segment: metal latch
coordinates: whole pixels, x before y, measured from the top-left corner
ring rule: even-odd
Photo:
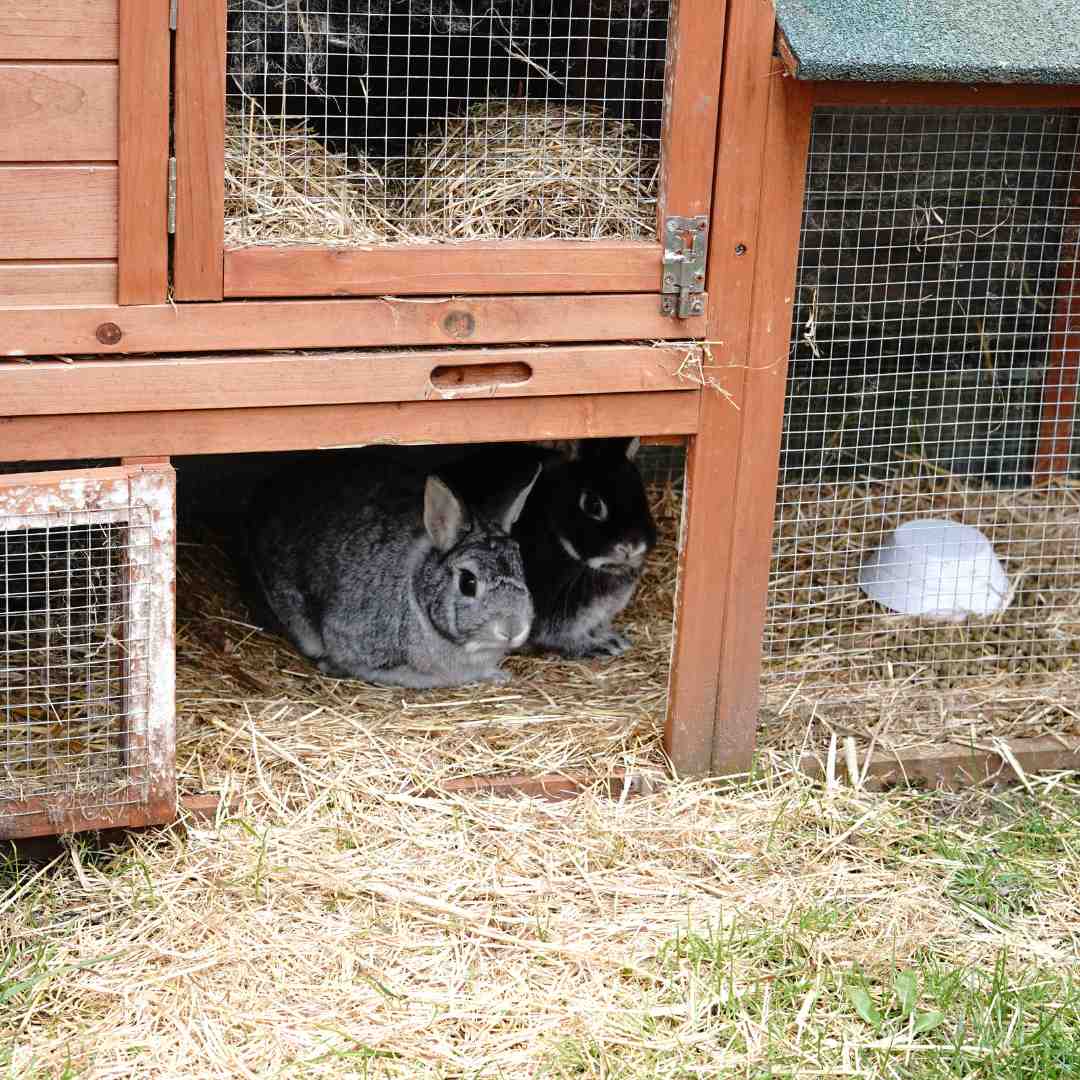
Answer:
[[[176,157],[170,157],[168,163],[167,206],[167,232],[171,235],[175,234],[176,230],[177,202],[177,161]]]
[[[705,313],[702,295],[704,291],[708,228],[708,218],[703,215],[694,217],[671,217],[666,220],[664,231],[664,254],[661,311],[666,316],[688,319]]]

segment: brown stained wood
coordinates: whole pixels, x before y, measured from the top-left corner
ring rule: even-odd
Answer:
[[[0,445],[9,460],[59,460],[83,457],[120,457],[327,449],[376,444],[454,443],[624,436],[644,434],[690,435],[697,426],[699,394],[695,391],[646,394],[614,394],[470,401],[232,409],[208,409],[167,413],[125,413],[28,417],[0,417]]]
[[[788,75],[792,77],[798,77],[800,63],[785,34],[777,27],[776,36],[776,51],[780,58]]]
[[[114,62],[88,64],[30,64],[0,63],[0,161],[36,162],[59,161],[113,161],[117,159],[118,133],[118,68]]]
[[[113,165],[22,166],[0,165],[0,260],[67,259],[114,259],[117,253],[117,168]]]
[[[118,17],[117,0],[3,0],[0,4],[0,59],[25,60],[74,60],[115,59],[118,55]]]
[[[909,750],[871,755],[868,765],[860,753],[858,760],[860,770],[866,769],[865,789],[875,791],[908,786],[962,790],[984,783],[1017,783],[1022,782],[1009,760],[1011,754],[1026,776],[1042,771],[1080,770],[1080,737],[1062,737],[1002,740],[996,744],[980,743],[976,746],[942,745],[918,751]],[[800,770],[814,779],[826,779],[826,763],[817,755],[806,753],[800,759]],[[850,784],[850,778],[846,774],[838,776],[840,782]]]
[[[519,774],[467,777],[447,781],[432,789],[425,789],[415,792],[420,796],[435,797],[449,795],[489,795],[506,797],[521,796],[541,798],[553,802],[563,801],[577,797],[587,790],[598,790],[603,797],[615,800],[652,794],[657,788],[657,779],[640,773],[633,773],[621,768],[615,768],[603,776],[580,771],[538,775]]]
[[[365,249],[314,247],[251,247],[224,252],[224,296],[229,297],[292,297],[345,295],[485,295],[660,292],[662,273],[662,250],[657,243],[601,241],[590,242],[570,241],[491,242],[430,246],[396,245]]]
[[[1080,86],[1025,85],[1019,84],[983,84],[969,85],[910,82],[890,83],[814,82],[804,83],[810,89],[814,106],[877,105],[977,106],[988,108],[1080,108]]]
[[[729,568],[729,582],[720,673],[721,700],[714,737],[713,772],[743,772],[750,764],[756,732],[760,691],[761,654],[771,550],[799,235],[812,107],[807,85],[779,75],[772,82],[766,126],[761,205],[757,239],[757,262],[750,318],[746,376],[740,404],[745,420],[739,450]]]
[[[678,0],[674,7],[669,46],[668,82],[665,91],[661,186],[658,211],[661,221],[668,216],[694,216],[709,213],[712,195],[712,164],[715,158],[718,108],[720,96],[727,0]]]
[[[184,0],[180,3],[175,48],[174,138],[177,161],[177,204],[173,275],[174,296],[179,300],[221,300],[223,291],[225,68],[226,64],[226,0]]]
[[[147,304],[163,302],[167,297],[168,279],[167,184],[169,150],[171,37],[169,27],[169,0],[120,0],[119,161],[119,182],[118,299],[120,304]]]
[[[8,416],[94,413],[407,401],[438,399],[540,396],[687,390],[694,386],[677,374],[685,351],[644,346],[600,346],[512,350],[462,350],[421,353],[338,353],[315,355],[233,355],[81,360],[72,363],[50,360],[36,362],[0,361],[0,413]]]
[[[219,795],[200,794],[181,796],[178,801],[178,808],[187,821],[201,824],[214,823],[220,816],[226,818],[231,817],[238,813],[242,806],[242,800],[236,795],[223,800]]]
[[[26,262],[0,263],[0,307],[15,306],[95,305],[115,303],[117,298],[117,269],[116,262],[98,262],[42,263]]]
[[[770,5],[740,0],[729,7],[707,283],[724,301],[711,309],[706,332],[719,368],[713,373],[732,396],[735,405],[714,390],[702,393],[698,435],[692,440],[687,463],[686,517],[681,548],[676,628],[665,744],[675,770],[682,775],[705,775],[712,769],[714,731],[719,703],[727,688],[719,682],[725,611],[732,601],[731,562],[737,473],[742,437],[752,438],[755,420],[744,408],[750,310],[758,252],[756,243],[764,162],[764,134],[772,76],[771,56],[774,22]],[[751,730],[748,744],[720,763],[724,772],[749,768],[753,742]]]
[[[440,301],[383,299],[308,301],[263,301],[117,307],[0,309],[0,356],[276,349],[510,344],[522,342],[609,341],[702,337],[706,319],[674,320],[661,315],[655,295],[639,295],[449,299]]]
[[[1071,201],[1067,213],[1060,252],[1054,316],[1044,383],[1039,437],[1033,473],[1035,482],[1044,482],[1069,470],[1075,426],[1075,418],[1080,370],[1080,148],[1073,154]]]

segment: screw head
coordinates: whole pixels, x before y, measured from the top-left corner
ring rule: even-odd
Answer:
[[[746,254],[748,249],[744,243],[738,243],[735,248],[735,254],[738,256],[742,256]]]
[[[95,332],[95,336],[100,343],[106,345],[115,345],[121,341],[123,334],[119,326],[112,322],[107,322],[98,326]]]

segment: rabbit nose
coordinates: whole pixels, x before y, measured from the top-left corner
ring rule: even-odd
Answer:
[[[526,620],[506,618],[495,620],[491,625],[491,631],[494,638],[499,641],[507,642],[513,647],[517,647],[527,639],[530,627]]]
[[[618,544],[615,549],[617,554],[626,561],[630,561],[641,557],[646,553],[647,545],[642,541],[634,543],[626,542]]]

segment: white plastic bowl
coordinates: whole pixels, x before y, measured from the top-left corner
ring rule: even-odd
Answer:
[[[894,612],[958,621],[969,615],[988,615],[1002,610],[1008,603],[1009,580],[988,539],[975,527],[941,519],[917,519],[905,523],[895,530],[860,568],[859,584],[866,595]]]

